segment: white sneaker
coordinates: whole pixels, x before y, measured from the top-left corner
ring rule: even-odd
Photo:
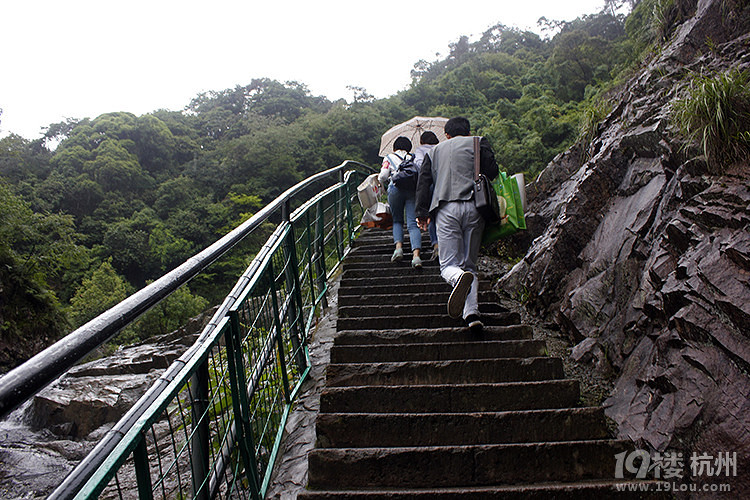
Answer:
[[[403,258],[403,249],[401,248],[396,248],[391,258],[392,263],[393,262],[397,262],[402,260]]]
[[[456,319],[462,316],[464,305],[474,279],[474,276],[471,272],[465,271],[458,279],[448,300],[447,307],[447,311],[450,318]]]

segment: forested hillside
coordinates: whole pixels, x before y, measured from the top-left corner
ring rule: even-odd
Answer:
[[[374,100],[363,88],[355,88],[352,103],[312,95],[303,83],[256,79],[247,85],[198,95],[181,111],[158,110],[141,116],[120,112],[49,125],[44,138],[31,141],[12,134],[0,140],[0,347],[0,368],[3,372],[206,247],[297,181],[350,159],[378,166],[379,136],[388,128],[415,115],[468,116],[474,131],[489,138],[503,171],[524,172],[530,180],[556,155],[587,134],[608,109],[603,95],[639,63],[642,54],[659,36],[661,0],[642,0],[628,17],[613,14],[614,1],[603,12],[566,23],[547,23],[557,31],[551,39],[497,24],[475,41],[461,35],[443,60],[416,62],[409,88],[387,99]],[[122,342],[170,329],[219,300],[248,263],[263,233],[234,253],[229,262],[211,269],[211,277],[192,281],[189,288],[169,298],[170,306],[151,310],[138,328],[122,333]]]

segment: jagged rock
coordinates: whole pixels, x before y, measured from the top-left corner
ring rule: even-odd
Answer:
[[[586,363],[591,361],[603,353],[601,347],[598,343],[597,339],[593,338],[589,338],[576,345],[572,350],[570,356],[574,361],[581,363]]]
[[[559,155],[544,172],[527,211],[544,227],[530,227],[534,238],[523,260],[501,279],[498,288],[512,294],[521,289],[529,294],[529,308],[555,319],[576,346],[571,353],[573,360],[594,361],[602,348],[616,373],[615,389],[606,402],[608,416],[617,424],[619,435],[653,451],[678,450],[690,456],[691,452],[714,454],[737,451],[739,465],[750,461],[750,309],[750,164],[726,165],[722,173],[710,171],[704,159],[683,157],[685,149],[671,130],[665,112],[680,91],[686,71],[720,71],[732,67],[750,68],[750,15],[739,18],[721,17],[721,1],[699,0],[694,16],[679,29],[669,45],[647,69],[627,83],[616,100],[620,103],[600,126],[600,132],[589,150],[596,154],[576,169],[570,165],[576,154]],[[749,477],[720,478],[732,484],[733,495],[750,495]],[[701,485],[708,480],[704,477],[689,477],[685,480]],[[716,49],[707,50],[706,39],[716,43]]]

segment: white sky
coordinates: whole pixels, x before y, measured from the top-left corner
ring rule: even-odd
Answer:
[[[536,21],[541,16],[560,21],[600,11],[605,0],[468,0],[380,0],[372,3],[355,0],[204,0],[3,0],[0,4],[0,137],[14,132],[30,140],[41,136],[41,128],[68,118],[93,118],[105,112],[126,111],[139,115],[159,109],[181,110],[201,92],[249,84],[253,78],[267,77],[281,81],[295,80],[308,86],[312,94],[353,100],[347,85],[363,87],[377,98],[387,97],[409,86],[411,69],[419,59],[433,61],[448,54],[448,45],[464,35],[474,38],[496,23],[537,31]]]

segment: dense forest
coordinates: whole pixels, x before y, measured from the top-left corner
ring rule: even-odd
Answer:
[[[365,89],[353,87],[352,102],[312,95],[303,83],[256,79],[243,86],[198,95],[181,111],[158,110],[140,117],[122,111],[49,125],[43,138],[31,141],[13,134],[0,139],[0,370],[5,370],[99,314],[216,240],[297,181],[350,159],[378,166],[379,136],[390,127],[413,116],[468,116],[475,132],[489,138],[502,171],[525,173],[530,180],[554,157],[588,134],[611,108],[607,93],[635,68],[666,34],[660,28],[668,17],[681,15],[672,1],[654,0],[627,2],[630,14],[621,14],[623,1],[609,0],[602,12],[569,22],[539,21],[555,36],[547,37],[497,24],[473,41],[464,35],[449,45],[450,54],[441,60],[416,62],[409,88],[386,99],[374,99]],[[254,246],[265,237],[261,233],[225,262],[168,299],[168,304],[150,311],[138,325],[120,334],[122,343],[172,329],[223,297],[228,287],[212,286],[212,280],[233,282],[252,257]]]

